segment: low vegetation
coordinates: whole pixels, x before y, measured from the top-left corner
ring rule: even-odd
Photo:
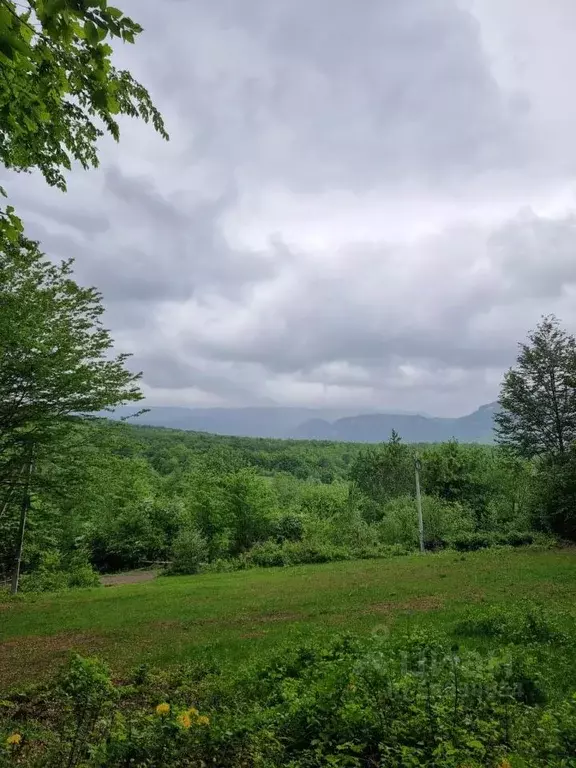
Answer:
[[[199,576],[161,578],[143,584],[24,597],[3,604],[0,682],[6,690],[0,709],[0,739],[6,764],[93,766],[155,765],[368,766],[567,766],[573,752],[575,671],[574,551],[532,548],[400,557],[392,561],[350,562]],[[71,647],[80,653],[60,669]]]

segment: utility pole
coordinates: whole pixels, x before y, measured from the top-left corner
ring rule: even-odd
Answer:
[[[419,537],[420,551],[423,554],[425,550],[424,543],[424,533],[422,509],[420,482],[421,461],[417,456],[414,463],[415,465],[415,476],[416,496],[416,500],[418,516]]]
[[[30,507],[30,485],[33,468],[33,455],[31,446],[29,453],[25,474],[23,493],[21,505],[15,565],[12,577],[11,586],[11,594],[15,595],[18,591],[22,556],[27,518],[27,514]]]

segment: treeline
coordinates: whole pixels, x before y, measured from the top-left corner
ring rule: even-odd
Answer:
[[[100,421],[75,423],[60,455],[38,465],[23,557],[23,588],[48,589],[95,583],[94,571],[115,571],[162,563],[175,572],[192,573],[208,569],[228,569],[406,553],[418,546],[416,507],[414,501],[414,455],[420,455],[426,547],[432,549],[448,546],[469,550],[494,543],[528,543],[533,539],[534,521],[531,463],[513,457],[498,447],[446,443],[419,447],[404,445],[395,434],[387,444],[371,448],[343,444],[228,438]],[[14,514],[0,548],[0,564],[6,579],[13,565],[13,543],[17,535],[18,515]]]
[[[415,456],[420,458],[425,547],[430,550],[446,547],[467,550],[493,545],[529,544],[543,535],[575,540],[576,478],[576,340],[561,330],[555,318],[546,318],[521,349],[517,366],[504,378],[497,424],[497,446],[461,445],[454,441],[436,445],[407,445],[393,432],[388,443],[374,447],[333,443],[221,437],[77,417],[56,412],[63,402],[69,410],[84,399],[89,406],[126,396],[140,397],[120,358],[111,362],[98,359],[84,370],[81,380],[70,385],[66,366],[75,360],[76,348],[62,349],[61,369],[45,369],[44,397],[38,401],[16,399],[16,407],[5,410],[4,446],[0,446],[0,479],[4,479],[0,513],[0,578],[5,582],[22,566],[24,589],[52,589],[97,583],[97,573],[161,564],[176,573],[384,556],[408,552],[419,546],[413,476]],[[29,358],[13,360],[14,370],[42,369],[42,356],[34,350]],[[72,296],[98,310],[93,293],[73,290],[65,305],[68,312]],[[62,334],[72,336],[79,317],[65,317]],[[99,356],[110,346],[110,338],[103,331],[97,341]],[[66,274],[52,272],[63,291]],[[109,381],[103,395],[97,385],[102,376]],[[57,292],[53,311],[58,316],[61,298]],[[34,250],[30,264],[39,264]]]

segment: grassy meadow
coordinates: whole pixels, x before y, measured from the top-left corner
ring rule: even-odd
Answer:
[[[449,634],[472,606],[501,606],[506,610],[526,598],[558,613],[569,632],[576,620],[576,550],[489,550],[464,554],[449,552],[423,556],[413,555],[383,560],[355,561],[182,577],[161,577],[146,583],[27,596],[0,604],[0,690],[42,680],[63,661],[71,649],[86,655],[96,654],[108,662],[115,674],[121,675],[139,664],[164,665],[186,662],[200,657],[235,664],[276,652],[278,648],[312,636],[348,631],[355,633],[394,632],[398,628],[433,627]]]

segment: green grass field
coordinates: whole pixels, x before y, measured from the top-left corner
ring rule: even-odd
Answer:
[[[576,550],[537,551],[528,550],[491,550],[463,555],[453,553],[275,569],[184,577],[163,577],[147,583],[24,597],[0,604],[0,691],[42,679],[63,661],[69,650],[98,655],[109,662],[116,675],[143,662],[158,665],[182,662],[202,655],[232,664],[273,652],[275,648],[302,636],[345,630],[356,632],[385,631],[403,625],[431,626],[449,632],[471,605],[508,605],[525,597],[560,611],[570,626],[576,619]]]

